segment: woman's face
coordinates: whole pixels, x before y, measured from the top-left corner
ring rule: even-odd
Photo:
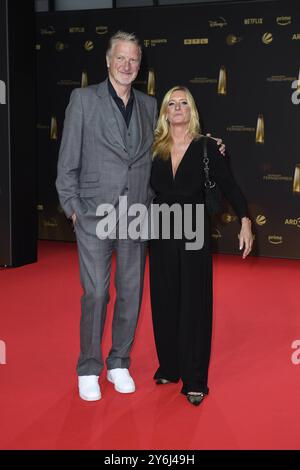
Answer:
[[[187,98],[185,91],[177,90],[172,93],[169,100],[168,105],[167,103],[166,117],[170,124],[171,125],[185,125],[189,124],[191,116],[191,109],[188,103]]]

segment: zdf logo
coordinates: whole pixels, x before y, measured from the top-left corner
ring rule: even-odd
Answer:
[[[0,80],[0,104],[6,104],[6,86],[4,81]]]

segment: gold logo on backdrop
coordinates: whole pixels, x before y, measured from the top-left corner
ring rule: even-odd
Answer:
[[[194,77],[194,78],[189,80],[190,83],[201,84],[207,84],[212,83],[214,84],[218,82],[219,81],[215,78],[201,77]]]
[[[218,87],[217,91],[219,95],[226,95],[227,93],[227,77],[226,70],[225,66],[221,66],[219,74]]]
[[[263,215],[258,215],[256,218],[256,223],[261,226],[266,224],[266,217]]]
[[[81,80],[81,87],[83,88],[88,86],[88,76],[87,71],[83,71],[82,73]]]
[[[290,225],[294,226],[298,228],[300,228],[300,217],[293,219],[285,219],[285,225]]]
[[[272,244],[276,245],[284,243],[283,242],[283,237],[278,235],[269,235],[268,238],[269,243]]]
[[[49,27],[41,28],[40,31],[41,35],[52,35],[56,33],[56,32],[53,26],[51,25],[47,26]]]
[[[76,81],[69,79],[65,80],[61,80],[57,82],[57,85],[62,86],[79,86],[80,84],[80,82],[78,81]]]
[[[108,26],[96,26],[96,30],[95,28],[96,33],[100,35],[107,34],[108,32]]]
[[[166,44],[168,42],[167,39],[163,39],[164,38],[160,39],[145,39],[144,41],[144,45],[146,48],[149,47],[156,47],[158,45]]]
[[[298,34],[293,34],[292,39],[293,40],[300,40],[300,33],[296,33]]]
[[[244,25],[259,25],[263,24],[263,18],[245,18],[244,21]]]
[[[58,224],[56,219],[52,217],[53,218],[51,218],[47,220],[45,219],[43,222],[43,226],[46,227],[54,228],[58,227]]]
[[[272,43],[274,38],[273,37],[272,33],[266,32],[268,33],[265,33],[262,37],[262,42],[267,45],[268,45]]]
[[[264,144],[265,140],[264,122],[264,118],[262,114],[259,114],[257,121],[256,134],[256,143],[263,144]]]
[[[68,45],[62,42],[58,41],[57,43],[56,41],[55,47],[58,52],[60,52],[69,47],[68,46]]]
[[[38,212],[39,211],[43,211],[44,209],[44,208],[43,204],[38,204],[37,207]]]
[[[298,75],[297,86],[297,90],[300,90],[300,67],[299,69]]]
[[[75,26],[74,27],[70,27],[69,29],[69,33],[84,33],[85,31],[85,27],[81,27]]]
[[[267,181],[284,181],[289,182],[293,180],[294,179],[290,176],[286,176],[279,174],[268,174],[263,176],[263,179]]]
[[[279,16],[281,17],[277,17],[276,20],[277,24],[281,26],[286,26],[292,23],[292,17],[290,16]]]
[[[226,37],[226,42],[228,46],[232,46],[237,44],[242,41],[242,37],[238,37],[232,34],[231,34]]]
[[[213,229],[215,230],[213,230],[211,235],[213,239],[214,238],[216,240],[222,238],[222,236],[220,230],[216,228]]]
[[[152,68],[150,68],[148,73],[147,90],[148,95],[155,96],[155,76],[154,69]]]
[[[93,50],[94,49],[94,45],[93,41],[88,40],[88,42],[87,40],[84,44],[84,49],[89,52]]]
[[[231,125],[231,126],[226,127],[227,131],[234,132],[255,132],[255,128],[253,127],[246,126],[242,125]]]
[[[296,164],[293,181],[293,193],[296,194],[300,194],[300,164]]]
[[[184,39],[184,45],[204,45],[208,44],[208,38],[196,38],[192,39]]]
[[[50,132],[50,140],[57,140],[58,136],[57,131],[57,120],[55,115],[52,115],[51,119]]]
[[[36,50],[41,50],[41,45],[40,44],[36,44],[35,47]]]
[[[271,75],[273,76],[267,77],[267,81],[270,82],[293,82],[295,79],[295,77],[291,77],[284,75]]]
[[[230,213],[223,213],[221,217],[222,222],[228,224],[237,220],[237,216],[229,214]]]
[[[64,213],[64,211],[61,205],[59,204],[58,203],[57,209],[58,213],[62,213],[60,214]]]
[[[209,26],[213,28],[213,27],[217,27],[224,28],[222,27],[227,26],[227,22],[225,18],[221,17],[220,16],[218,20],[209,20]]]

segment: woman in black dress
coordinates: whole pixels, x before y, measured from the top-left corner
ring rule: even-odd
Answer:
[[[212,316],[212,259],[210,243],[211,236],[209,216],[204,208],[204,243],[202,249],[187,251],[185,238],[176,239],[172,230],[170,239],[163,239],[161,232],[159,237],[150,241],[150,283],[154,333],[159,365],[154,377],[159,385],[182,380],[182,392],[192,404],[199,405],[209,391],[207,383],[211,344]],[[176,203],[181,205],[189,204],[194,208],[199,204],[205,204],[204,195],[205,177],[203,159],[203,144],[200,132],[199,117],[193,97],[186,87],[175,87],[167,92],[163,100],[155,134],[153,149],[154,157],[151,176],[151,185],[156,195],[153,203],[172,205]],[[241,230],[239,236],[239,243],[245,259],[251,250],[253,241],[251,222],[247,215],[247,206],[243,196],[228,170],[226,159],[220,156],[214,139],[208,139],[209,170],[211,179],[217,183],[237,214],[241,222]],[[195,210],[192,217],[195,223]]]

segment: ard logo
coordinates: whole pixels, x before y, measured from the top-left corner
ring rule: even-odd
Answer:
[[[0,80],[0,104],[6,104],[6,86],[4,81]]]
[[[295,226],[299,228],[300,228],[300,218],[295,218],[297,219],[286,219],[285,221],[285,225],[290,225]]]

